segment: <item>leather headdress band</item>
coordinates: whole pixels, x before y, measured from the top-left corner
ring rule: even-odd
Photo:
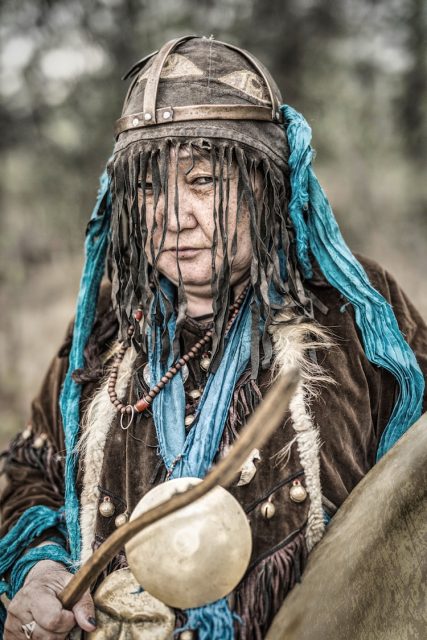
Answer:
[[[144,95],[143,111],[125,116],[116,121],[114,134],[116,138],[123,132],[153,125],[184,121],[217,119],[234,120],[258,120],[282,123],[283,117],[279,107],[279,103],[272,88],[272,80],[270,75],[249,52],[230,44],[215,40],[211,40],[238,52],[245,57],[262,77],[268,90],[271,103],[271,107],[234,104],[205,104],[160,108],[156,108],[158,87],[161,73],[167,58],[179,44],[199,36],[190,35],[168,41],[161,49],[147,56],[134,65],[124,78],[136,75],[149,59],[156,55],[155,59],[149,70]],[[128,92],[128,97],[137,79],[136,77]]]

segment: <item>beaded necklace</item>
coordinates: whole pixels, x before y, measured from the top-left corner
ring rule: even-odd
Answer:
[[[141,414],[150,407],[154,399],[162,390],[187,363],[198,355],[202,348],[207,346],[213,335],[213,329],[208,329],[204,335],[187,353],[182,356],[172,365],[161,379],[150,389],[148,393],[134,403],[126,405],[118,399],[116,388],[119,367],[131,343],[131,340],[134,333],[134,327],[129,327],[128,332],[128,339],[124,341],[116,355],[110,374],[108,384],[108,392],[111,401],[121,415],[121,421],[125,415],[129,415],[129,422],[125,428],[122,421],[122,428],[127,429],[132,422],[135,413]],[[234,303],[230,306],[229,313],[229,319],[226,326],[226,333],[228,332],[232,324],[238,313],[250,286],[248,284]],[[140,322],[142,318],[142,310],[138,309],[134,315],[135,319]]]

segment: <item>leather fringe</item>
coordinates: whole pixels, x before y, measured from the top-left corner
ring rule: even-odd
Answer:
[[[46,476],[53,491],[62,502],[64,493],[64,457],[59,455],[50,441],[46,438],[42,445],[36,447],[35,443],[38,438],[43,437],[41,434],[33,433],[27,438],[23,438],[22,434],[18,434],[14,440],[10,443],[9,449],[4,452],[2,456],[5,460],[5,464],[12,463],[16,463],[24,465],[24,466],[42,471]]]
[[[91,588],[91,592],[94,593],[98,587],[104,580],[106,577],[114,571],[128,567],[128,564],[124,549],[122,549],[116,554],[103,570],[97,579],[95,583]],[[95,538],[91,546],[92,550],[92,553],[101,546],[101,545],[106,539],[98,535],[95,535]]]
[[[289,543],[276,549],[267,557],[260,560],[252,569],[236,589],[236,596],[235,613],[241,618],[241,622],[235,622],[235,639],[240,640],[263,640],[275,616],[288,593],[300,579],[305,566],[308,554],[304,531],[300,530]]]
[[[220,446],[220,454],[225,453],[237,438],[240,430],[247,423],[247,417],[253,413],[258,405],[262,400],[262,394],[255,380],[252,379],[250,370],[247,370],[237,383],[233,395]]]

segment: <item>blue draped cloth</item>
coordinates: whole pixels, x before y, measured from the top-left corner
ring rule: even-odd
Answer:
[[[236,383],[247,367],[250,360],[251,346],[251,330],[250,295],[248,294],[225,339],[224,355],[216,372],[209,376],[197,409],[196,418],[187,436],[184,424],[185,412],[185,391],[181,372],[174,377],[155,398],[153,402],[153,416],[161,455],[171,478],[184,477],[204,477],[212,464],[220,443]],[[184,628],[197,629],[199,640],[233,640],[233,615],[228,606],[226,598],[222,598],[218,601],[204,606],[186,610],[187,623]],[[150,376],[152,382],[160,379],[172,365],[174,361],[172,349],[166,362],[161,363],[162,335],[164,328],[155,324],[152,316],[152,323],[148,330]],[[176,318],[171,314],[167,327],[169,338],[169,344],[173,344],[176,325]],[[164,278],[161,285],[164,293],[173,303],[173,286]]]

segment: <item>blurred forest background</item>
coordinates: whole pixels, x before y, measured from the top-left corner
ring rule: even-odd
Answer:
[[[394,274],[426,317],[427,313],[426,275],[427,199],[426,185],[427,127],[427,2],[420,0],[99,0],[1,0],[0,143],[2,159],[0,177],[0,310],[0,443],[26,424],[31,396],[36,392],[49,361],[57,349],[73,311],[81,266],[85,225],[95,200],[98,178],[113,146],[112,125],[119,115],[126,87],[120,78],[133,63],[174,36],[192,33],[214,36],[248,48],[269,67],[282,90],[286,102],[303,112],[312,126],[317,153],[316,170],[330,198],[344,234],[352,249],[374,257]]]

